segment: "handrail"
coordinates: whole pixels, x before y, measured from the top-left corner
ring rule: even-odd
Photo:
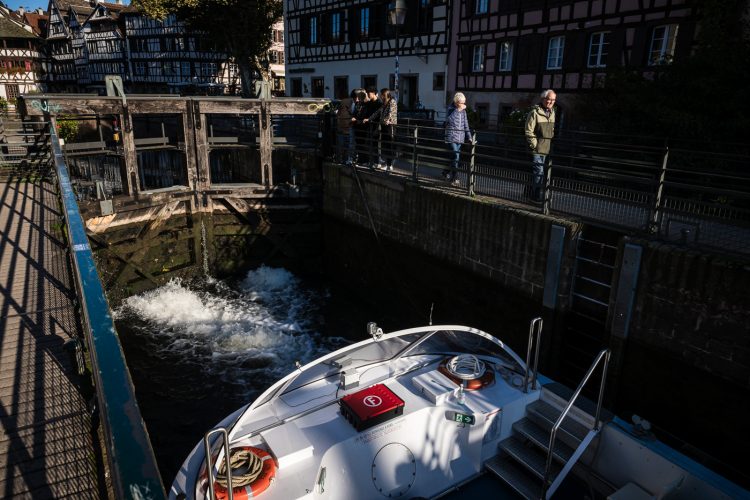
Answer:
[[[608,365],[611,353],[610,349],[605,349],[600,352],[580,383],[566,407],[560,415],[551,430],[550,438],[545,471],[540,498],[546,499],[546,493],[548,489],[548,482],[557,430],[579,396],[583,388],[590,378],[594,370],[602,359],[605,358],[602,374],[593,430],[599,430],[600,414]]]
[[[227,465],[227,483],[228,499],[233,500],[232,476],[231,467],[229,459],[229,441],[227,429],[223,427],[219,427],[211,430],[206,433],[204,437],[204,447],[206,459],[206,464],[208,476],[208,484],[207,493],[209,500],[215,500],[214,484],[215,480],[213,472],[213,465],[211,462],[211,448],[209,440],[212,435],[217,433],[221,433],[223,437],[223,446],[225,450],[224,460]]]
[[[532,390],[536,390],[537,373],[539,354],[539,349],[543,325],[543,321],[541,317],[537,317],[532,320],[530,324],[527,350],[526,367],[523,384],[524,392],[528,393],[529,369],[531,358],[532,344],[534,343],[533,339],[536,338],[534,364],[531,371],[532,375]]]
[[[106,445],[109,472],[112,476],[115,495],[117,499],[134,498],[166,499],[165,492],[145,425],[136,399],[133,385],[118,337],[116,333],[106,296],[98,274],[63,154],[56,131],[55,122],[53,117],[49,128],[55,167],[61,195],[78,298],[80,303],[84,333],[90,354],[91,365]]]

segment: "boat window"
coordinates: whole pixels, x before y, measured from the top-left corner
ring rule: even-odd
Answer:
[[[340,372],[357,368],[392,358],[397,355],[414,342],[429,332],[418,332],[397,337],[389,338],[344,351],[341,355],[304,370],[290,383],[282,393],[286,394],[299,388],[328,377],[338,377]]]
[[[482,335],[473,332],[463,331],[445,330],[437,332],[410,351],[406,352],[404,356],[416,356],[428,354],[451,354],[466,353],[494,358],[506,364],[509,368],[522,370],[517,360],[500,344]]]

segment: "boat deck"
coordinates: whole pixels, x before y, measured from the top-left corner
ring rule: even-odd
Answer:
[[[0,182],[0,410],[0,498],[53,498],[70,497],[82,499],[103,497],[98,474],[98,455],[83,381],[77,373],[73,356],[65,344],[82,332],[76,312],[74,287],[63,235],[62,215],[53,183],[37,182]]]

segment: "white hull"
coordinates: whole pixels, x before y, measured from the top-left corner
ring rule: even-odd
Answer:
[[[489,464],[505,467],[499,457],[519,430],[519,423],[527,422],[531,408],[562,410],[567,402],[553,390],[558,386],[542,376],[538,388],[522,391],[523,377],[502,362],[489,364],[495,381],[477,391],[461,391],[438,370],[444,356],[417,353],[384,362],[368,363],[347,368],[349,347],[325,357],[283,378],[247,409],[233,414],[219,425],[231,428],[228,436],[232,447],[251,446],[268,449],[279,465],[272,484],[258,496],[267,499],[334,499],[433,498],[449,492],[487,472]],[[572,473],[586,478],[590,487],[614,498],[632,492],[659,498],[747,498],[748,493],[648,436],[639,439],[628,425],[616,419],[603,426],[600,432],[588,430],[588,437],[568,461]],[[403,414],[359,432],[342,416],[339,400],[345,395],[354,394],[374,384],[382,384],[404,401]],[[203,442],[199,444],[185,461],[170,491],[170,498],[206,498]],[[558,437],[563,444],[566,440],[565,427],[592,429],[594,416],[574,406]],[[323,376],[332,366],[348,372],[348,379],[337,375]],[[456,423],[455,413],[473,417],[474,424]],[[451,331],[478,332],[464,327],[447,326],[430,328]],[[369,341],[356,345],[376,350],[379,344]],[[506,348],[510,362],[525,364]],[[317,370],[322,373],[300,381],[300,376]],[[529,442],[519,452],[535,451]],[[561,460],[553,466],[558,470],[564,466]],[[344,380],[355,387],[343,389]]]

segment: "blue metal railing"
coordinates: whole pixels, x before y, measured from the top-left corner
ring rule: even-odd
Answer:
[[[63,154],[57,135],[54,118],[50,126],[51,143],[64,212],[78,295],[82,313],[84,332],[89,352],[100,415],[105,437],[107,458],[116,498],[123,499],[165,499],[165,493],[147,431],[136,400],[134,389],[100,278],[98,274]]]

